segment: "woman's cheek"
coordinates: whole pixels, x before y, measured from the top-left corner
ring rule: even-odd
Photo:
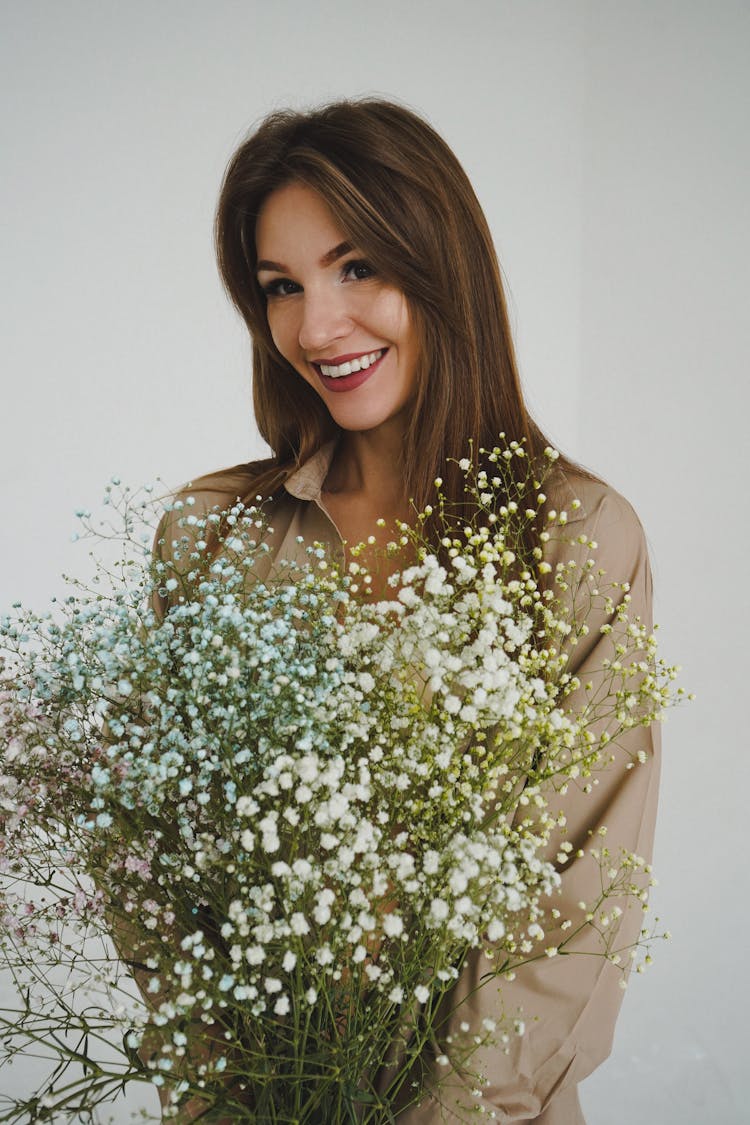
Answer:
[[[272,307],[267,314],[267,322],[274,344],[281,355],[290,362],[294,362],[290,351],[291,336],[289,320],[289,316],[282,311]]]

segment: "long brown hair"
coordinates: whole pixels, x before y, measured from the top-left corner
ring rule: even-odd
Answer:
[[[448,504],[463,506],[465,477],[454,462],[469,455],[470,443],[478,466],[478,450],[496,446],[500,432],[525,443],[529,455],[538,456],[549,442],[525,409],[498,262],[486,219],[465,172],[451,149],[426,121],[398,104],[376,98],[338,101],[309,112],[284,110],[272,113],[236,150],[226,170],[217,209],[215,230],[218,264],[227,292],[248,326],[253,342],[253,392],[257,428],[274,453],[271,459],[241,466],[196,483],[234,488],[246,481],[246,495],[274,495],[294,469],[339,432],[323,401],[276,350],[266,320],[266,298],[256,278],[255,226],[262,204],[275,189],[295,180],[315,190],[326,201],[348,240],[360,250],[379,275],[405,293],[421,347],[416,395],[403,446],[401,467],[406,494],[420,510],[432,499],[434,478],[441,475]]]

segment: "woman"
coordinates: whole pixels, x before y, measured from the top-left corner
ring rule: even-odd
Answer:
[[[388,577],[375,558],[395,522],[429,503],[437,474],[450,500],[463,502],[463,475],[452,460],[497,443],[499,433],[521,440],[535,456],[548,444],[523,403],[496,255],[483,213],[456,157],[429,125],[399,105],[367,99],[335,103],[310,113],[276,112],[239,148],[229,164],[218,205],[216,236],[221,275],[253,338],[254,408],[260,432],[275,454],[271,459],[206,476],[190,489],[207,509],[259,494],[272,498],[272,549],[268,559],[300,556],[299,538],[326,542],[343,559],[349,545],[369,539],[376,597]],[[480,1051],[479,1063],[489,1082],[479,1100],[461,1076],[397,1117],[407,1125],[462,1120],[478,1104],[491,1119],[565,1125],[583,1122],[576,1086],[608,1053],[621,996],[619,971],[599,955],[530,963],[514,982],[477,988],[483,969],[478,956],[468,962],[453,997],[467,999],[448,1024],[523,1012],[527,1030],[504,1052],[498,1048]],[[638,727],[589,795],[572,785],[558,803],[574,853],[605,823],[612,842],[647,857],[652,843],[657,775],[652,732]],[[630,582],[630,613],[649,621],[651,585],[643,532],[630,506],[615,491],[560,457],[548,505],[570,510],[571,535],[598,540],[597,562],[613,580]],[[593,861],[581,857],[565,865],[561,909],[592,897],[600,873]],[[571,654],[571,666],[582,679],[602,661],[597,648],[605,616],[599,610],[589,618],[589,633]],[[624,918],[622,945],[636,939],[642,921],[634,909]],[[551,565],[575,552],[561,542],[551,549]],[[590,933],[574,945],[575,952],[596,952]],[[648,763],[626,770],[626,763],[641,750]]]

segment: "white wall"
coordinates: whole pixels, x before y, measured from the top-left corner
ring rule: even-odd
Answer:
[[[663,647],[684,663],[684,681],[699,694],[697,702],[672,715],[665,729],[665,761],[656,864],[661,883],[653,906],[674,932],[674,945],[660,950],[652,974],[632,987],[624,1009],[614,1059],[588,1086],[593,1123],[619,1125],[643,1117],[657,1123],[747,1120],[746,1021],[749,975],[738,953],[738,937],[748,925],[745,798],[750,780],[741,647],[750,619],[744,570],[748,551],[746,468],[750,331],[750,138],[747,126],[750,7],[746,4],[594,3],[586,20],[582,292],[582,393],[578,406],[580,455],[631,496],[650,538]]]
[[[626,493],[641,513],[652,547],[664,652],[685,665],[684,679],[700,699],[668,722],[655,904],[675,938],[628,993],[613,1056],[582,1093],[591,1125],[629,1125],[634,1120],[699,1125],[710,1115],[728,1125],[740,1121],[747,975],[733,960],[750,921],[743,886],[741,802],[748,785],[740,647],[749,602],[743,572],[748,550],[742,438],[747,406],[749,224],[747,135],[749,7],[746,3],[501,0],[456,4],[454,0],[348,0],[253,2],[4,0],[0,51],[2,272],[0,315],[3,515],[0,560],[0,608],[19,597],[39,605],[59,587],[59,571],[82,569],[82,551],[68,543],[74,507],[95,504],[111,473],[137,484],[160,473],[170,484],[262,452],[251,417],[247,343],[220,290],[212,258],[211,217],[224,164],[244,131],[271,108],[363,93],[393,96],[427,116],[457,150],[489,215],[508,281],[521,363],[530,401],[555,440]]]

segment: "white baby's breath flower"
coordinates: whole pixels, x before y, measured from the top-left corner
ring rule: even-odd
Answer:
[[[449,880],[449,886],[453,895],[459,895],[466,890],[468,883],[467,876],[463,870],[457,870],[452,873]]]
[[[430,914],[434,920],[438,922],[443,921],[448,917],[449,911],[448,904],[441,898],[434,898],[430,904]]]
[[[297,936],[302,936],[309,933],[310,929],[308,922],[303,913],[297,911],[292,914],[289,923],[292,933]]]
[[[440,856],[436,850],[432,849],[427,849],[424,854],[423,859],[423,869],[426,874],[432,875],[436,874],[439,868]]]
[[[402,936],[404,929],[402,917],[394,913],[388,913],[383,920],[383,930],[386,935],[392,938]]]
[[[313,916],[318,925],[325,925],[329,920],[331,916],[331,907],[335,897],[330,889],[324,889],[319,893],[317,901],[313,911]]]
[[[459,698],[452,694],[448,694],[443,701],[443,706],[448,714],[454,715],[458,714],[461,709],[461,702]]]
[[[317,779],[319,772],[319,761],[316,754],[307,754],[297,762],[297,772],[300,780],[306,783],[312,783]]]
[[[315,958],[317,962],[320,966],[325,966],[329,965],[333,962],[334,957],[329,945],[325,944],[316,951]]]
[[[259,807],[256,801],[252,798],[248,796],[242,796],[238,798],[235,806],[235,810],[238,816],[254,816],[258,811]]]
[[[490,942],[496,942],[501,940],[505,935],[506,929],[504,924],[499,918],[493,918],[489,924],[487,930],[487,937]]]

